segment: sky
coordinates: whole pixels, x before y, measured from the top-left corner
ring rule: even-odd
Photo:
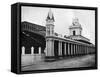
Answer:
[[[52,10],[54,17],[55,20],[54,25],[55,25],[54,30],[56,33],[68,36],[69,34],[69,26],[71,26],[73,18],[77,17],[79,19],[79,23],[81,24],[83,30],[82,31],[82,35],[87,38],[90,39],[90,43],[91,41],[94,45],[95,43],[95,11],[93,10],[85,10],[73,9],[69,9],[55,8],[51,8],[51,12]],[[22,6],[21,11],[21,21],[26,21],[37,24],[44,26],[46,26],[46,18],[50,9],[50,8],[40,7],[23,6]]]

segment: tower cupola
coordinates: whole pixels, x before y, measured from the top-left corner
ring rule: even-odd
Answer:
[[[46,21],[46,36],[53,36],[54,34],[54,20],[55,22],[53,14],[51,10],[52,9],[50,9],[47,16]]]

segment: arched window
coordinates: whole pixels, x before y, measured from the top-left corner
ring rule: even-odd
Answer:
[[[76,35],[75,31],[73,31],[73,35]]]

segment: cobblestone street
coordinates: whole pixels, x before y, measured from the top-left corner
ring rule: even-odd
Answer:
[[[95,63],[95,55],[91,54],[93,55],[88,55],[76,57],[71,57],[73,58],[68,57],[68,58],[55,61],[51,62],[40,62],[36,64],[34,64],[27,66],[22,67],[22,71],[29,70],[37,70],[50,69],[64,68],[73,68],[82,67],[86,67],[93,66]]]

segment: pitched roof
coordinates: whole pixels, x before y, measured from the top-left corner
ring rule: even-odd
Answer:
[[[51,10],[51,8],[48,13],[48,15],[46,19],[47,20],[51,20],[55,21],[54,18],[53,14]]]
[[[21,27],[22,29],[25,25],[30,26],[31,26],[32,30],[33,31],[38,34],[39,32],[40,35],[45,36],[46,32],[45,34],[46,31],[46,27],[32,23],[25,21],[23,22],[21,22]]]

